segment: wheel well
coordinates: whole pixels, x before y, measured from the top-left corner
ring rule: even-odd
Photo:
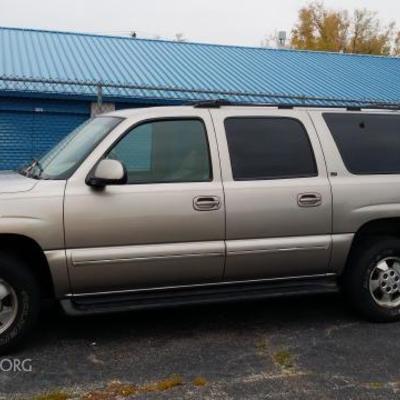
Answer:
[[[391,236],[400,237],[400,218],[389,218],[385,219],[374,220],[369,222],[365,224],[357,231],[353,240],[352,248],[354,247],[366,238],[373,236]]]
[[[30,268],[40,286],[42,297],[47,298],[54,298],[54,288],[49,266],[45,255],[39,244],[34,240],[28,237],[22,235],[6,234],[0,234],[0,250],[16,255],[24,261]]]
[[[374,236],[389,236],[400,237],[400,218],[388,218],[384,219],[381,219],[370,221],[361,226],[356,233],[353,240],[349,253],[347,257],[345,268],[341,272],[341,277],[346,271],[351,261],[352,256],[357,248],[366,240]]]

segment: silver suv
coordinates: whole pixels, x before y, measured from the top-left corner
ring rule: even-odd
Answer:
[[[257,298],[280,294],[311,293],[334,290],[340,286],[355,308],[372,321],[392,321],[400,318],[400,112],[388,110],[221,106],[214,102],[195,106],[155,108],[118,111],[92,119],[73,132],[47,154],[19,171],[0,173],[0,353],[7,352],[23,339],[36,320],[42,298],[58,299],[67,313],[75,315],[137,309],[158,306]]]

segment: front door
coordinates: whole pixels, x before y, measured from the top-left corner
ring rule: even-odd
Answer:
[[[315,130],[306,112],[289,110],[259,109],[241,110],[222,109],[212,111],[216,127],[218,142],[220,146],[225,195],[226,217],[227,255],[225,279],[230,281],[278,278],[322,274],[328,272],[331,249],[331,225],[332,203],[330,186],[320,144]]]
[[[74,293],[87,293],[188,285],[219,282],[222,278],[225,256],[225,215],[216,141],[211,119],[206,110],[182,110],[179,115],[171,115],[164,111],[144,111],[146,122],[136,121],[109,146],[103,143],[96,151],[100,156],[120,160],[128,171],[128,184],[108,186],[103,190],[96,190],[84,184],[86,173],[79,173],[68,182],[65,197],[65,235],[70,277]]]

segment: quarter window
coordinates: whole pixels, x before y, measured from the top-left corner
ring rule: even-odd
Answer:
[[[295,119],[285,118],[259,118],[247,117],[245,118],[230,118],[225,121],[225,126],[232,167],[233,178],[238,181],[253,180],[283,179],[301,177],[317,176],[317,169],[313,152],[307,133],[301,123]]]
[[[323,116],[329,128],[338,148],[346,167],[351,173],[358,174],[400,174],[400,116],[396,115],[379,115],[359,113],[325,113]]]
[[[110,151],[107,157],[121,161],[127,169],[128,177],[128,183],[156,183],[179,182],[198,182],[209,181],[211,177],[210,161],[206,130],[204,124],[199,120],[165,120],[145,123],[134,128]]]

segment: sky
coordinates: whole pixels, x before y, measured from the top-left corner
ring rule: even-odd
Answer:
[[[188,41],[211,43],[252,46],[259,46],[265,38],[272,38],[277,31],[284,30],[290,32],[296,20],[298,10],[310,1],[301,0],[122,0],[0,0],[0,26],[95,33],[125,36],[136,30],[138,37],[151,38],[174,39],[176,34],[182,33]],[[381,18],[385,23],[396,21],[400,30],[400,0],[326,0],[325,4],[330,7],[347,9],[362,8],[378,11]]]

